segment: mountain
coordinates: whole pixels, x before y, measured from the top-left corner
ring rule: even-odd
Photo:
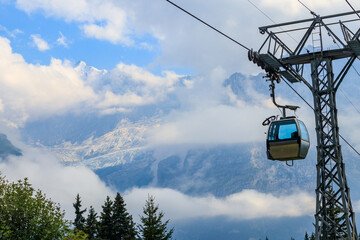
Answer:
[[[261,192],[274,193],[288,193],[300,188],[303,190],[312,191],[315,187],[315,162],[311,160],[294,162],[294,167],[290,168],[283,163],[275,162],[267,160],[265,154],[264,149],[259,146],[244,144],[235,144],[231,145],[221,145],[209,147],[200,147],[187,150],[184,156],[176,155],[172,155],[165,158],[158,158],[154,157],[159,153],[149,151],[137,156],[133,158],[133,162],[116,166],[99,169],[95,171],[102,179],[110,185],[115,186],[121,191],[125,190],[132,187],[131,182],[135,183],[136,187],[152,186],[175,189],[189,195],[206,195],[210,193],[216,196],[221,197],[247,189],[255,189]]]
[[[12,155],[17,156],[22,156],[22,153],[20,149],[16,147],[8,140],[6,135],[1,133],[0,134],[0,158],[2,159],[6,159],[7,157]]]
[[[97,138],[92,136],[80,143],[76,142],[75,143],[67,142],[52,146],[50,149],[66,164],[76,165],[80,164],[85,165],[92,169],[99,169],[112,166],[131,163],[136,155],[148,150],[145,149],[145,143],[144,134],[152,126],[157,124],[156,120],[141,121],[136,123],[132,123],[127,120],[123,119],[113,130]]]

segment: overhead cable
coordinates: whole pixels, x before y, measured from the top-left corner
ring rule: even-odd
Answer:
[[[340,91],[347,100],[360,115],[360,112],[357,108],[347,96],[341,89],[340,87],[339,89]]]
[[[224,36],[234,42],[242,47],[247,50],[250,51],[250,48],[249,48],[232,38],[219,30],[207,23],[201,19],[197,17],[191,13],[169,0],[165,0],[171,4],[184,12],[194,18],[202,23],[207,26]]]
[[[312,15],[317,16],[318,16],[316,13],[309,8],[302,2],[299,0],[297,1],[306,8]]]
[[[271,18],[263,11],[256,5],[250,0],[247,1],[252,5],[260,12],[271,21],[275,24],[278,24]],[[287,35],[297,43],[298,43],[298,41],[288,33],[286,32]],[[284,32],[288,30],[284,30],[281,26],[280,29],[282,29]]]
[[[278,24],[272,19],[264,12],[250,0],[247,1],[252,5],[265,16],[271,21],[275,24]]]
[[[349,2],[348,0],[345,0],[355,13],[360,19],[360,15],[359,14],[353,7]]]

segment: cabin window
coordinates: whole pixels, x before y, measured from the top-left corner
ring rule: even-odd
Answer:
[[[297,139],[298,137],[298,133],[296,124],[294,120],[285,120],[283,121],[273,122],[270,127],[268,139],[271,141],[284,140]]]
[[[306,128],[304,123],[302,121],[298,120],[298,121],[300,128],[301,134],[301,138],[306,141],[309,141],[309,136]]]

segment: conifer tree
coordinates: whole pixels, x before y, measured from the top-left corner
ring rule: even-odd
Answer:
[[[98,234],[97,227],[98,222],[97,219],[97,214],[92,206],[90,206],[89,211],[88,217],[87,218],[85,222],[84,232],[88,235],[88,239],[91,240],[96,239],[96,238]]]
[[[136,240],[137,238],[138,233],[136,229],[136,225],[133,220],[133,218],[130,214],[129,221],[129,226],[128,239],[131,240]]]
[[[266,235],[266,239],[264,240],[269,240],[269,239]]]
[[[99,238],[103,239],[107,239],[110,240],[114,239],[113,236],[112,216],[112,209],[113,203],[110,198],[111,197],[107,196],[106,200],[103,206],[102,207],[102,212],[101,212],[99,224],[98,223]]]
[[[315,240],[315,234],[313,232],[310,237],[310,240]]]
[[[74,223],[75,229],[81,230],[85,230],[84,229],[85,217],[84,219],[83,214],[86,210],[87,209],[81,210],[81,200],[79,194],[77,194],[75,204],[74,202],[73,206],[75,209],[75,218]]]
[[[121,239],[128,240],[135,239],[136,235],[136,231],[131,215],[127,212],[125,203],[119,192],[118,192],[115,198],[112,208],[112,218],[113,234],[116,240],[117,239]]]
[[[143,209],[143,215],[140,219],[142,224],[139,225],[140,239],[143,240],[166,240],[171,239],[175,228],[168,230],[167,225],[169,223],[169,219],[163,223],[162,219],[164,216],[164,212],[160,211],[158,214],[158,205],[155,206],[154,198],[153,196],[149,196]]]
[[[309,240],[309,237],[307,231],[305,234],[304,240]]]

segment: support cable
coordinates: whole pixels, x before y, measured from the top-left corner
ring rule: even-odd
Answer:
[[[314,16],[319,16],[317,14],[305,5],[302,1],[298,0],[298,2],[302,5]]]
[[[360,115],[360,111],[359,110],[352,102],[343,91],[339,88],[340,91],[346,99],[353,107]]]
[[[207,23],[201,19],[197,17],[191,13],[169,0],[165,0],[177,8],[194,18],[210,28],[227,38],[239,45],[245,49],[249,51],[250,51],[250,48],[249,48],[232,38],[219,30]]]
[[[356,15],[360,18],[360,15],[359,14],[350,3],[348,0],[345,0],[352,9]]]
[[[260,12],[272,22],[275,24],[278,24],[263,11],[250,0],[247,1],[252,5]],[[284,31],[289,37],[297,43],[299,43],[299,41],[297,40],[288,33],[287,30],[283,29],[285,28],[280,27],[280,29]]]

